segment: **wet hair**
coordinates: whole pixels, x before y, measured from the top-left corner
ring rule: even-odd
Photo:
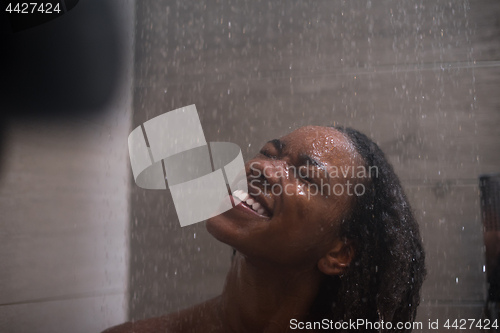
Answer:
[[[392,332],[410,332],[411,329],[396,329],[397,322],[414,322],[420,299],[420,290],[426,274],[425,257],[418,226],[399,180],[392,167],[377,144],[363,134],[351,128],[341,127],[334,127],[352,143],[364,161],[366,170],[375,166],[379,174],[372,174],[363,181],[366,190],[364,194],[357,197],[350,215],[340,225],[339,234],[342,239],[347,239],[353,242],[355,247],[355,255],[343,276],[328,276],[320,288],[312,313],[330,318],[337,322],[361,319],[374,323],[382,321],[392,323]],[[374,329],[369,331],[384,331]]]

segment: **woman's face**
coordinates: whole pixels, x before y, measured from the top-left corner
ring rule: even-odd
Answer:
[[[247,258],[293,268],[309,267],[316,264],[318,260],[326,254],[337,235],[337,229],[342,220],[349,212],[358,193],[362,192],[361,183],[356,177],[362,165],[359,155],[343,134],[332,128],[313,126],[308,126],[299,129],[279,139],[271,140],[263,146],[259,154],[245,164],[250,199],[244,192],[233,193],[234,197],[245,200],[234,208],[207,221],[207,229],[217,239],[235,248]],[[252,200],[261,204],[251,209]]]

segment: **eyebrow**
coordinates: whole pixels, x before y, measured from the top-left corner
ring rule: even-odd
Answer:
[[[270,141],[267,142],[272,144],[278,152],[280,154],[281,154],[285,145],[283,142],[278,139],[274,139]]]

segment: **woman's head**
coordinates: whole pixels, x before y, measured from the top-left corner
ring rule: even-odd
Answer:
[[[255,158],[246,163],[246,173],[250,195],[260,204],[254,212],[245,204],[207,221],[207,229],[218,239],[232,246],[250,260],[291,270],[317,267],[325,277],[315,304],[315,312],[342,320],[362,318],[373,321],[381,319],[385,321],[408,321],[414,318],[419,299],[419,291],[425,274],[423,250],[416,221],[397,177],[379,147],[364,135],[350,128],[309,126],[299,129],[279,139],[269,141]],[[237,192],[236,197],[246,196]]]
[[[254,158],[246,163],[246,175],[250,197],[258,202],[265,211],[261,214],[254,212],[246,205],[239,205],[241,209],[233,209],[208,221],[207,228],[218,239],[232,246],[250,259],[270,262],[276,266],[289,269],[301,269],[316,264],[333,245],[332,239],[337,239],[340,222],[348,216],[354,204],[354,186],[360,182],[351,172],[364,164],[352,143],[340,132],[329,127],[307,126],[299,129],[281,138],[272,140],[266,143]],[[359,185],[356,191],[361,192]]]

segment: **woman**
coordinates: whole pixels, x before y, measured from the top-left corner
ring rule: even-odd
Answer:
[[[378,146],[364,135],[350,128],[309,126],[298,129],[280,139],[268,142],[254,159],[245,164],[250,194],[238,191],[232,195],[238,206],[207,221],[207,229],[217,239],[233,247],[235,252],[222,295],[192,308],[161,317],[118,326],[106,332],[283,332],[301,329],[305,331],[411,331],[409,323],[414,321],[419,300],[419,292],[425,275],[424,254],[417,224],[399,181],[391,166]]]

